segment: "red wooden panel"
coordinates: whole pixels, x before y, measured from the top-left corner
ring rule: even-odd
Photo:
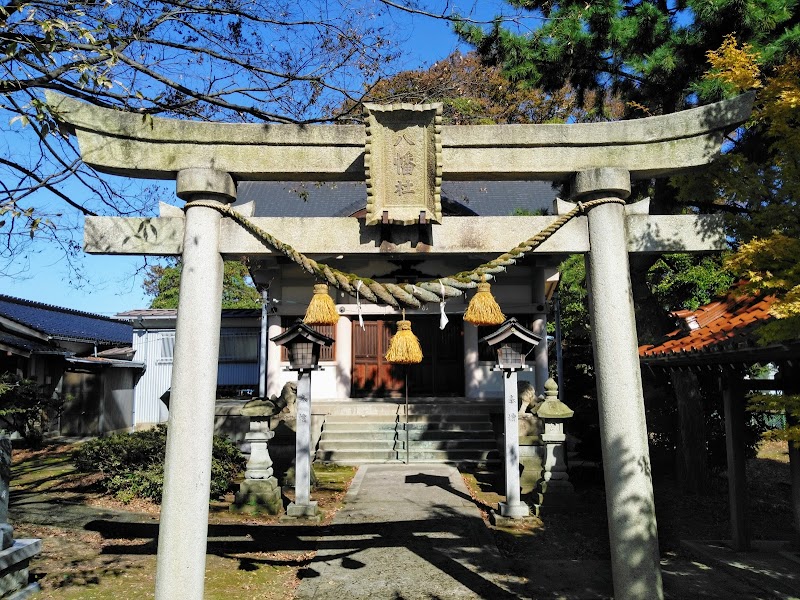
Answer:
[[[452,317],[445,331],[439,331],[439,316],[411,316],[412,329],[419,339],[424,356],[421,364],[408,366],[409,393],[416,396],[433,395],[463,395],[464,378],[462,321]],[[375,319],[366,319],[364,331],[356,322],[353,326],[353,366],[352,393],[356,396],[397,397],[404,395],[406,366],[386,363],[383,357],[396,330],[396,320]]]

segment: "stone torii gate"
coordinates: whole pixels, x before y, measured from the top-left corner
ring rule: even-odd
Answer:
[[[176,180],[178,198],[205,204],[167,211],[160,218],[86,218],[85,249],[89,253],[118,254],[182,255],[184,266],[180,290],[156,579],[156,599],[199,599],[203,596],[212,438],[220,325],[223,257],[275,255],[273,251],[209,205],[225,206],[235,200],[238,180],[323,181],[364,180],[366,131],[363,126],[308,126],[205,123],[156,118],[99,108],[54,94],[47,94],[55,113],[78,138],[82,159],[99,171],[132,177]],[[714,216],[648,216],[647,201],[631,205],[606,203],[587,210],[585,216],[574,218],[534,252],[538,254],[586,253],[615,598],[649,600],[663,598],[645,418],[627,252],[712,251],[725,246],[719,222]],[[545,180],[569,182],[573,202],[606,198],[624,200],[629,196],[631,180],[664,176],[708,163],[718,154],[724,135],[749,116],[752,95],[671,115],[622,122],[556,125],[436,126],[440,141],[440,177],[452,180]],[[551,224],[556,217],[459,217],[432,226],[407,228],[388,242],[377,228],[367,228],[355,218],[302,219],[288,218],[251,219],[274,236],[307,255],[356,254],[454,255],[504,253],[510,241],[524,240]],[[557,203],[559,213],[572,205]]]

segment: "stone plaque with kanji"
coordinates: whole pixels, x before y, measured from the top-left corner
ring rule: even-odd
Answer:
[[[389,223],[408,225],[421,222],[441,222],[441,203],[440,192],[442,168],[441,163],[441,104],[395,104],[386,106],[365,104],[366,131],[365,164],[367,192],[366,225]]]

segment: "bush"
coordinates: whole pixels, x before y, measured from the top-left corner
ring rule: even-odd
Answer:
[[[160,425],[153,429],[132,433],[120,433],[86,442],[75,451],[74,458],[77,469],[83,472],[99,472],[105,475],[100,484],[122,502],[128,502],[135,498],[147,499],[160,504],[163,492],[164,462],[167,426]],[[226,494],[231,482],[245,467],[245,458],[233,443],[221,436],[214,436],[212,454],[211,497],[216,498]]]

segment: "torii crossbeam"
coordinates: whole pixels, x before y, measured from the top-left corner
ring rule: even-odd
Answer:
[[[99,108],[58,95],[47,94],[55,113],[78,138],[83,161],[104,172],[141,178],[176,179],[179,198],[206,203],[188,207],[184,216],[152,218],[87,218],[85,247],[92,253],[183,255],[183,268],[177,326],[156,581],[156,599],[200,600],[203,596],[211,454],[222,292],[222,256],[267,254],[271,252],[207,204],[226,205],[236,198],[236,180],[364,180],[365,130],[358,126],[244,125],[191,122],[157,118]],[[617,599],[653,600],[663,597],[645,418],[628,259],[628,252],[714,251],[725,246],[720,224],[713,216],[647,216],[646,204],[606,203],[590,209],[534,251],[539,254],[586,253],[614,588]],[[719,152],[724,135],[748,118],[754,97],[748,96],[670,115],[623,122],[554,125],[441,126],[441,177],[453,180],[550,180],[570,182],[571,200],[628,198],[631,180],[669,175],[710,162]],[[417,240],[413,232],[388,240],[365,230],[356,219],[326,219],[324,227],[309,219],[268,219],[260,225],[306,254],[321,256],[348,253],[413,253],[421,256],[505,252],[510,239],[520,242],[548,225],[554,217],[454,218],[433,227],[428,241]]]

